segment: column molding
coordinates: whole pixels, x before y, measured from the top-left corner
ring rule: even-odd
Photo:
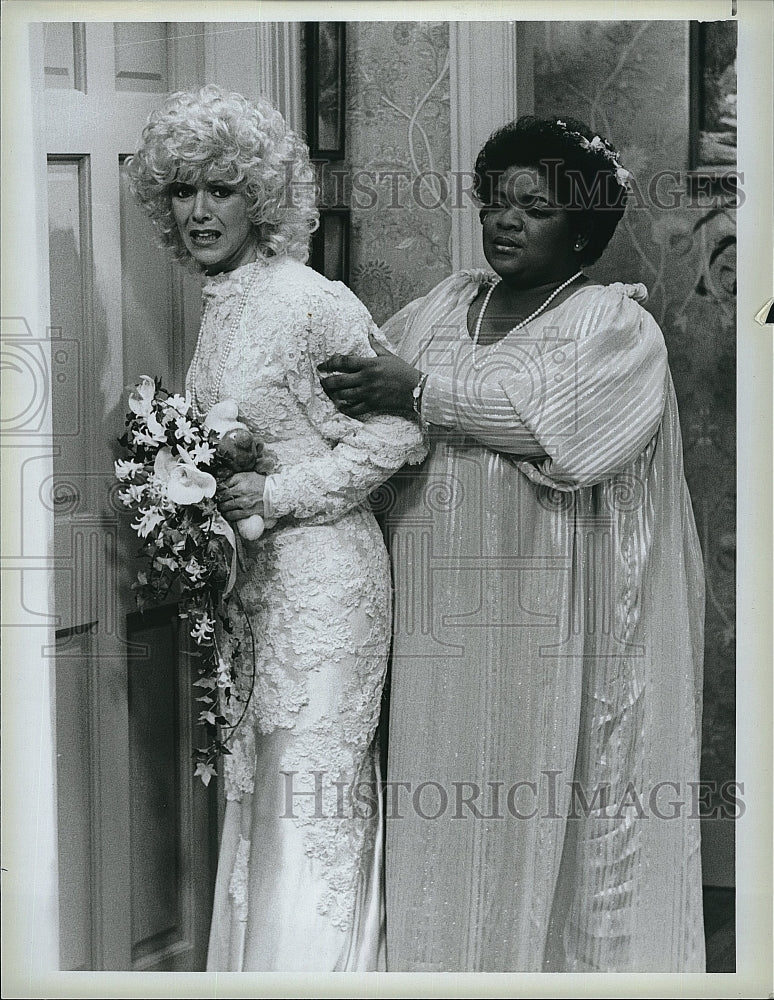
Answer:
[[[272,22],[257,24],[257,62],[260,93],[272,102],[295,132],[303,134],[305,130],[302,87],[303,73],[301,47],[301,24],[297,22]]]
[[[270,101],[283,115],[293,129],[302,133],[304,129],[302,79],[303,73],[301,53],[301,24],[297,22],[264,22],[239,24],[233,23],[211,22],[204,25],[204,80],[240,93],[251,99],[261,96]]]
[[[453,208],[451,241],[453,269],[487,265],[481,250],[480,226],[471,195],[464,193],[470,190],[476,156],[483,143],[495,128],[532,109],[532,60],[528,25],[501,21],[475,22],[457,21],[450,24],[451,170],[463,174],[460,188],[462,195]]]

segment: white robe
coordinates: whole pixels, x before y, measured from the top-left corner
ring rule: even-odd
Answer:
[[[380,334],[402,357],[428,373],[421,409],[431,428],[431,454],[422,467],[395,476],[396,502],[385,518],[396,583],[386,810],[387,958],[388,971],[589,971],[690,972],[704,970],[699,825],[691,783],[699,778],[704,594],[702,562],[684,475],[677,409],[661,330],[641,305],[644,286],[586,285],[524,327],[476,353],[465,323],[469,305],[490,275],[474,271],[455,274],[388,322]]]

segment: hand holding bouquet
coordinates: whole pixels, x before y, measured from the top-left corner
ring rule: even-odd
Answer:
[[[219,402],[212,407],[205,418],[204,426],[217,434],[216,455],[225,470],[231,474],[255,471],[259,463],[262,449],[246,425],[238,420],[238,406],[235,400],[228,399]],[[237,521],[237,529],[242,538],[249,541],[257,540],[262,534],[266,526],[264,519],[260,514],[253,514]],[[270,522],[269,527],[275,522]]]

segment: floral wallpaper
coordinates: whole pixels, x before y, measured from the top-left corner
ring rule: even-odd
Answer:
[[[353,22],[348,25],[347,50],[347,93],[348,167],[353,189],[350,197],[352,236],[351,241],[350,284],[380,324],[406,304],[429,290],[451,272],[449,207],[444,202],[443,179],[450,169],[449,60],[448,26],[442,22]]]
[[[707,584],[702,778],[720,783],[734,778],[735,694],[734,634],[735,614],[735,317],[736,245],[734,213],[721,194],[687,188],[684,173],[688,166],[689,126],[688,60],[689,30],[688,22],[555,22],[534,25],[536,115],[559,113],[578,117],[610,139],[621,151],[621,162],[633,172],[640,196],[631,204],[606,254],[592,271],[599,280],[642,281],[650,289],[649,308],[664,330],[681,416],[686,472],[704,557]],[[684,174],[678,181],[667,176],[655,183],[659,170]]]

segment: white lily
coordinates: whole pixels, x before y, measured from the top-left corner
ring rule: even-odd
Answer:
[[[131,392],[128,399],[129,409],[137,415],[147,418],[150,413],[153,400],[155,393],[155,382],[150,376],[142,375]]]
[[[205,614],[201,618],[192,628],[190,633],[197,643],[205,642],[209,640],[214,633],[215,628],[215,624],[214,620]]]
[[[114,465],[116,478],[122,481],[134,477],[135,473],[143,469],[143,465],[135,460],[132,459],[128,460],[115,460]]]
[[[166,405],[174,409],[180,414],[185,415],[188,411],[190,407],[190,401],[187,396],[182,396],[178,394],[175,394],[168,397],[166,401]]]
[[[168,446],[159,450],[154,461],[154,474],[158,481],[165,489],[167,498],[173,503],[183,505],[198,503],[205,497],[212,497],[216,489],[216,480],[211,474],[197,467],[187,452],[182,451],[179,457],[175,457]]]
[[[152,507],[142,513],[141,517],[138,521],[132,522],[132,528],[142,537],[146,537],[153,529],[164,521],[164,516],[160,509],[156,507]]]
[[[188,443],[193,443],[195,439],[195,433],[193,425],[184,416],[178,416],[175,421],[176,425],[175,433],[175,437]]]
[[[215,449],[207,443],[195,443],[190,453],[191,459],[196,465],[209,465],[215,455]]]

